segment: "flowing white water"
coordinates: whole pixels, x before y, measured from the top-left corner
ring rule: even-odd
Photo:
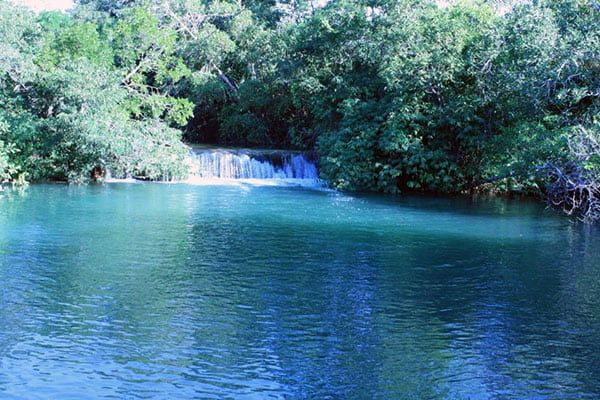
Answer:
[[[278,151],[234,150],[226,149],[194,149],[192,155],[193,161],[191,181],[195,183],[212,182],[236,180],[254,183],[276,184],[276,182],[306,184],[316,184],[318,180],[318,171],[315,163],[309,160],[305,155],[298,153]]]
[[[318,170],[316,164],[303,154],[295,152],[275,150],[223,149],[194,148],[190,154],[188,161],[190,175],[187,180],[179,181],[167,179],[162,182],[175,183],[185,183],[197,185],[237,185],[274,186],[284,185],[321,186]],[[112,183],[134,183],[140,181],[136,178],[131,176],[114,178],[110,170],[107,170],[104,181]]]

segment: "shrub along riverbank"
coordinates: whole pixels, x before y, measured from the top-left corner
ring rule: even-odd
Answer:
[[[543,193],[558,207],[591,221],[599,217],[600,147],[600,8],[594,0],[550,0],[542,2],[478,1],[341,0],[325,2],[297,1],[80,0],[68,15],[54,12],[36,15],[5,0],[0,0],[0,179],[5,182],[42,180],[86,181],[93,171],[109,168],[117,174],[141,175],[154,179],[185,177],[187,148],[181,140],[241,146],[280,147],[317,151],[323,177],[337,188],[398,193],[407,190],[438,192],[488,191]]]

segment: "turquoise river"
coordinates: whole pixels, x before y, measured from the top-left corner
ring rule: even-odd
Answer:
[[[130,183],[81,186],[33,185],[21,192],[0,192],[0,399],[457,399],[567,399],[600,397],[600,233],[527,201],[350,195],[322,189],[249,184],[211,185]]]

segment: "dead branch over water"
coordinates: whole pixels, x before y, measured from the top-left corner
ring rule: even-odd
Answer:
[[[548,201],[549,205],[560,209],[568,215],[577,217],[587,223],[593,223],[600,220],[600,171],[594,167],[593,161],[600,158],[600,143],[593,131],[579,127],[569,139],[569,151],[573,160],[562,164],[550,162],[543,166],[542,170],[547,173],[551,183],[548,188]]]

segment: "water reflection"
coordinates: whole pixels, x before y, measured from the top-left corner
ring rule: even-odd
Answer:
[[[0,393],[19,398],[73,397],[182,398],[520,398],[594,398],[600,395],[600,299],[600,235],[527,203],[413,198],[395,199],[286,188],[162,185],[112,185],[75,188],[33,185],[26,197],[0,204],[0,303]]]

